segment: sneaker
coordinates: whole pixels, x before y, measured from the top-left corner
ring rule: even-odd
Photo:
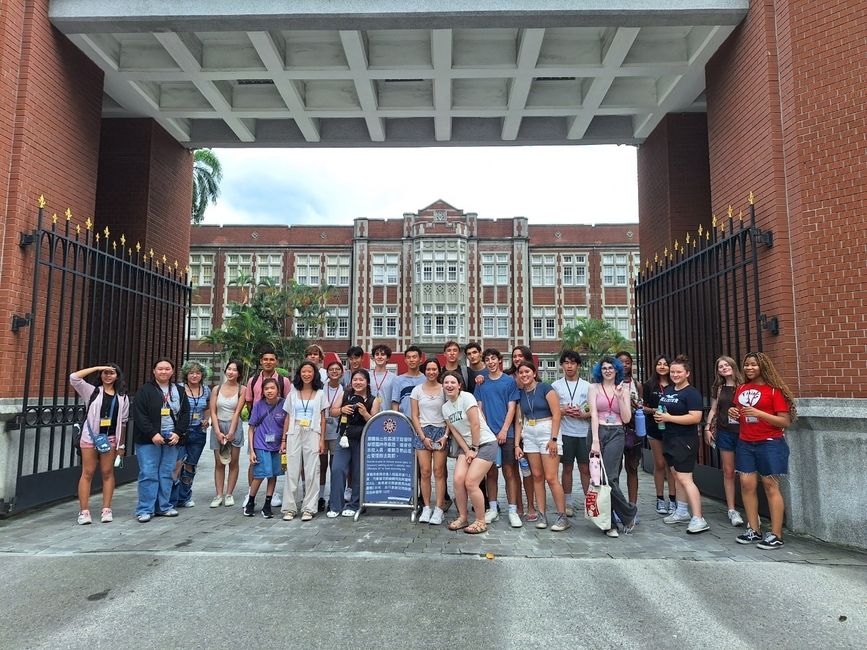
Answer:
[[[665,515],[669,514],[668,506],[665,499],[656,499],[656,512],[661,515]]]
[[[709,530],[709,525],[703,517],[692,517],[688,525],[686,533],[691,534],[697,534]]]
[[[89,510],[83,510],[78,514],[77,521],[78,525],[87,525],[92,523],[92,518]]]
[[[224,501],[224,505],[227,507],[232,507],[235,505],[235,501],[233,495],[230,494],[225,496]]]
[[[617,538],[619,537],[619,533],[617,529],[618,528],[612,528],[606,531],[605,532],[606,536],[613,538]]]
[[[195,502],[191,499],[186,502],[178,505],[178,507],[189,508],[195,507]]]
[[[243,508],[243,515],[249,517],[253,517],[255,510],[255,500],[250,498],[249,499],[249,494],[245,502]]]
[[[293,511],[288,511],[283,514],[282,520],[287,521],[292,521],[295,517],[296,513]]]
[[[418,519],[419,523],[429,523],[432,515],[432,511],[429,506],[425,506],[422,511]]]
[[[676,501],[669,501],[668,508],[668,514],[670,515],[676,513],[677,509],[677,505]]]
[[[570,517],[568,518],[574,517],[575,513],[575,510],[573,505],[569,504],[570,505],[566,505],[565,512],[566,517]]]
[[[510,512],[508,516],[510,525],[513,528],[520,528],[524,525],[520,516],[517,512]]]
[[[352,491],[350,487],[346,487],[344,491],[344,500],[347,501],[351,500],[352,496]]]
[[[314,517],[314,513],[313,513],[309,511],[304,511],[301,517],[301,521],[304,522],[311,521]]]
[[[560,532],[568,529],[571,525],[568,519],[566,514],[560,514],[557,519],[555,523],[551,526],[551,530],[555,532]]]
[[[738,511],[734,509],[730,509],[728,512],[728,517],[732,526],[737,527],[743,526],[744,522],[742,517]]]
[[[223,497],[222,495],[218,495],[214,497],[210,503],[210,508],[216,508],[222,505],[223,501]]]
[[[113,511],[109,508],[103,508],[101,514],[101,523],[109,523],[113,521]]]
[[[319,498],[317,506],[317,511],[321,513],[325,511],[326,509],[326,500],[323,498]]]
[[[266,501],[263,506],[261,512],[262,517],[268,519],[273,518],[272,502]]]
[[[250,499],[250,494],[248,493],[245,497],[242,503],[242,508],[246,509],[246,505],[247,506]]]
[[[622,531],[624,535],[630,535],[634,534],[635,529],[637,522],[638,521],[632,521],[634,522],[630,525],[626,526],[626,525],[623,526]]]
[[[490,524],[499,520],[500,515],[498,510],[488,509],[485,513],[485,520],[486,524]]]
[[[767,533],[764,537],[764,539],[756,544],[756,547],[763,550],[775,550],[784,547],[784,541],[772,533]]]
[[[680,514],[676,511],[663,519],[663,522],[667,524],[675,524],[686,523],[690,522],[692,518],[689,513]]]
[[[344,517],[350,518],[355,516],[356,512],[356,511],[350,508],[346,508],[341,512],[341,516]]]
[[[145,513],[137,516],[137,521],[140,523],[145,523],[150,521],[152,517],[153,516],[149,513]]]
[[[617,513],[612,511],[612,514],[613,522],[616,526],[618,528],[622,525],[622,521]]]
[[[535,526],[538,529],[546,529],[548,526],[547,517],[546,513],[538,513],[538,515]]]
[[[329,518],[335,518],[339,517],[339,513],[335,511],[330,510],[326,512],[326,517]]]
[[[756,531],[752,529],[748,524],[746,530],[746,531],[740,535],[736,537],[736,541],[741,544],[750,544],[763,541],[762,535],[760,531]]]
[[[430,518],[430,525],[441,525],[443,521],[444,517],[444,512],[442,508],[435,507],[433,512]]]
[[[271,505],[275,508],[279,508],[282,504],[282,500],[279,492],[275,491],[274,495],[272,497]]]
[[[168,510],[163,512],[157,513],[158,516],[169,517],[177,517],[179,513],[176,509],[172,508]]]

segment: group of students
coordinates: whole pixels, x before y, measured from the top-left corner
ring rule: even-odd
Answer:
[[[577,463],[583,493],[591,484],[590,458],[599,456],[611,487],[612,527],[604,532],[611,537],[632,533],[637,523],[637,481],[642,443],[635,426],[634,412],[642,410],[653,456],[658,512],[668,524],[686,523],[690,535],[709,529],[692,476],[697,457],[704,398],[690,383],[691,366],[685,357],[657,357],[651,378],[641,386],[632,377],[632,357],[626,352],[604,357],[593,366],[590,383],[580,377],[582,356],[568,349],[559,356],[562,377],[551,384],[541,381],[530,350],[525,345],[513,348],[510,368],[503,370],[503,354],[473,342],[464,347],[466,366],[458,362],[462,347],[450,340],[443,348],[444,364],[411,345],[403,352],[407,371],[399,376],[388,370],[391,348],[381,344],[372,348],[373,370],[362,368],[364,351],[355,345],[348,351],[346,369],[338,359],[325,365],[322,348],[312,345],[291,380],[279,374],[274,349],[261,350],[258,370],[243,384],[243,363],[233,359],[224,366],[224,382],[210,389],[207,369],[196,362],[185,363],[175,384],[173,361],[161,358],[152,366],[153,378],[140,387],[130,408],[121,370],[114,364],[83,369],[69,376],[73,387],[88,405],[81,439],[82,474],[79,486],[79,524],[92,523],[88,506],[90,483],[98,465],[103,479],[102,522],[110,522],[115,458],[125,454],[123,430],[132,410],[139,470],[137,520],[143,523],[155,516],[177,517],[179,507],[193,507],[192,484],[208,435],[215,458],[215,489],[210,507],[235,506],[233,493],[239,476],[241,447],[248,446],[250,489],[242,505],[244,515],[254,516],[261,483],[266,485],[261,515],[271,519],[277,507],[288,522],[300,514],[303,522],[324,511],[329,518],[354,516],[359,508],[361,435],[365,423],[382,409],[401,411],[413,424],[422,508],[419,522],[441,525],[449,505],[447,458],[451,438],[458,448],[452,483],[458,515],[447,527],[471,534],[481,533],[500,518],[498,468],[504,472],[508,524],[518,529],[526,522],[557,532],[568,529],[574,512],[572,471]],[[719,357],[704,437],[721,451],[730,521],[736,527],[744,524],[734,505],[735,470],[739,475],[748,528],[736,540],[766,549],[781,548],[784,505],[778,479],[788,472],[788,449],[783,432],[795,417],[794,397],[765,354],[749,353],[740,370],[730,357]],[[762,478],[770,509],[771,530],[762,536],[758,514],[758,475]],[[619,475],[626,467],[628,496],[619,487]],[[549,522],[546,487],[557,510]],[[247,439],[241,421],[245,405],[249,411]],[[286,474],[282,495],[277,490],[277,477]],[[330,467],[330,499],[323,498]],[[99,372],[97,387],[84,379]],[[663,498],[666,478],[670,500]]]

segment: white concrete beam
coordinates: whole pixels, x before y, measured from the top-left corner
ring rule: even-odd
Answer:
[[[540,28],[522,30],[519,36],[520,40],[518,48],[517,69],[511,83],[507,107],[507,113],[503,122],[502,133],[502,140],[516,140],[519,131],[523,114],[532,85],[533,77],[544,37],[545,30]]]
[[[368,60],[364,38],[361,31],[339,31],[340,37],[355,86],[357,95],[364,114],[371,140],[375,142],[385,142],[385,127],[384,120],[376,114],[377,110],[376,90],[368,72]]]
[[[436,141],[449,141],[451,137],[452,80],[451,79],[453,36],[451,29],[436,29],[431,31],[431,58],[433,66],[433,93],[435,137]]]

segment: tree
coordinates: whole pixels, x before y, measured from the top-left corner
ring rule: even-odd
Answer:
[[[211,149],[196,149],[194,153],[191,223],[198,226],[204,218],[205,211],[209,204],[215,203],[219,195],[223,174],[220,161]]]
[[[634,347],[632,342],[621,334],[615,327],[606,321],[586,318],[578,318],[573,325],[565,326],[561,332],[563,349],[575,350],[588,357],[584,367],[588,368],[605,354],[613,354],[622,350],[633,351]]]

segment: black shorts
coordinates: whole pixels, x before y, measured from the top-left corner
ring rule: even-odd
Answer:
[[[589,446],[587,443],[588,437],[567,436],[561,434],[561,438],[563,442],[563,451],[560,459],[562,465],[572,465],[577,461],[578,464],[589,464]]]
[[[694,472],[699,444],[699,440],[697,435],[666,435],[663,441],[663,455],[668,466],[681,473],[689,473]]]
[[[501,446],[500,444],[502,465],[516,465],[517,461],[515,459],[515,451],[514,438],[507,438],[507,439]]]

